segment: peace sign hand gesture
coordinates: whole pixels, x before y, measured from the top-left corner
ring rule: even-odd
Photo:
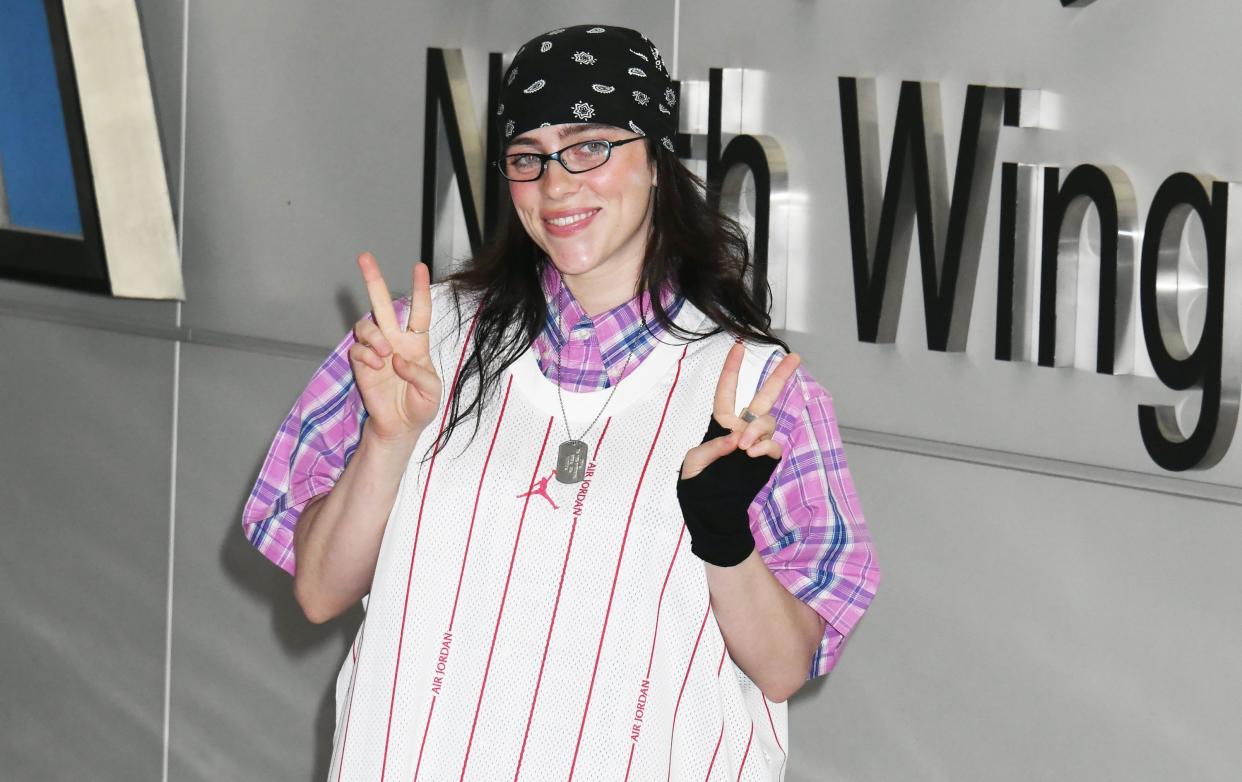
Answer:
[[[738,376],[744,353],[742,343],[736,343],[728,353],[716,389],[713,414],[702,443],[690,449],[683,460],[677,491],[687,529],[691,534],[691,551],[708,563],[722,567],[730,567],[744,561],[755,548],[747,511],[754,498],[770,478],[782,455],[781,446],[771,439],[776,427],[770,411],[799,364],[801,358],[795,354],[785,355],[743,411],[744,416],[734,413]]]
[[[364,317],[354,327],[355,344],[347,351],[356,383],[368,414],[368,426],[374,435],[384,440],[413,442],[436,415],[441,400],[442,384],[431,359],[428,332],[431,320],[430,272],[424,263],[418,263],[413,269],[413,288],[408,327],[403,329],[398,322],[390,293],[374,257],[369,253],[361,253],[357,261],[367,288],[373,319]]]

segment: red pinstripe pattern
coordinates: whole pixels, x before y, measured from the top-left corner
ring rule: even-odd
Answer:
[[[387,757],[390,743],[393,712],[401,659],[401,650],[408,611],[409,593],[424,508],[438,452],[432,455],[419,507],[402,611],[402,617],[397,648],[397,652],[390,698],[390,704],[381,769],[381,782],[385,778]],[[455,389],[477,318],[477,313],[464,337],[459,359],[450,388]],[[452,399],[450,393],[450,398],[445,401],[437,438],[443,433]],[[344,746],[342,746],[342,761],[344,754]]]
[[[782,753],[782,774],[787,757],[787,755],[781,743],[774,725],[774,721],[771,715],[766,697],[763,697],[763,702],[768,718],[773,737]]]
[[[674,709],[670,731],[668,772],[666,779],[671,779],[671,764],[673,749],[672,739],[675,734],[676,723],[680,705],[684,692],[699,646],[706,621],[710,613],[710,601],[704,613],[695,642],[678,695]]]
[[[465,777],[482,701],[485,693],[496,641],[504,610],[506,600],[525,517],[531,498],[529,493],[525,498],[516,533],[513,548],[499,607],[479,694],[463,761],[459,782]],[[538,457],[535,461],[529,485],[533,485],[537,479],[550,432],[555,418],[550,416]]]
[[[725,727],[723,719],[720,732],[709,764],[705,781],[710,779],[715,760],[718,754],[719,748],[721,744]],[[717,671],[717,678],[721,673],[727,649],[723,647]]]
[[[647,670],[647,674],[644,678],[649,679],[653,664],[654,654],[658,632],[663,600],[669,579],[683,540],[685,532],[685,527],[683,523],[680,530],[675,548],[665,575],[658,600],[656,616]]]
[[[568,779],[572,780],[575,771],[595,680],[606,634],[611,610],[629,531],[643,483],[653,453],[660,436],[674,392],[679,382],[682,365],[688,349],[687,344],[678,360],[675,375],[664,404],[662,413],[641,471],[631,504],[622,538],[600,636],[587,694]]]
[[[631,741],[629,754],[627,762],[625,778],[624,779],[628,781],[631,769],[633,758],[635,753],[636,745],[636,741]]]
[[[422,737],[420,741],[419,750],[413,779],[417,780],[421,767],[421,763],[429,730],[437,700],[437,696],[433,693]]]
[[[577,520],[576,515],[572,523],[557,590],[544,648],[526,725],[514,775],[514,782],[518,780],[535,708],[537,702],[551,638],[555,624],[566,571],[572,549]],[[591,452],[596,457],[595,461],[598,465],[600,448],[610,425],[611,417],[606,420],[595,447]]]
[[[705,781],[710,780],[715,760],[718,754],[719,748],[722,742],[724,727],[723,721],[722,723],[720,731],[705,777]]]
[[[748,736],[748,740],[740,763],[738,769],[738,775],[737,780],[740,782],[742,776],[746,761],[749,755],[749,751],[753,739],[754,729],[754,725],[752,720],[751,728]]]
[[[358,671],[357,654],[360,649],[362,637],[365,633],[365,618],[359,632],[359,637],[355,640],[354,665],[351,675],[350,686],[350,696],[342,739],[340,756],[338,766],[337,782],[340,782],[344,764],[344,752],[348,737],[350,721],[352,714],[352,705]]]
[[[668,582],[685,534],[685,527],[683,523],[680,530],[673,554],[670,560],[658,599],[656,617],[653,632],[648,664],[644,679],[649,680],[652,667],[658,634],[659,624],[663,600]],[[629,760],[627,764],[625,779],[628,782],[631,765],[638,741],[631,741]]]
[[[448,624],[448,633],[452,632],[466,565],[483,486],[487,475],[491,457],[503,422],[512,385],[513,377],[510,375],[489,447],[482,467],[462,558],[458,581]],[[433,692],[421,741],[413,779],[417,781],[421,768],[421,762],[437,698]]]

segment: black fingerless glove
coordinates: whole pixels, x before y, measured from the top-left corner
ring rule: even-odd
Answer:
[[[731,567],[745,560],[755,547],[747,513],[749,505],[770,478],[779,462],[776,458],[765,456],[752,458],[739,448],[707,465],[702,472],[690,479],[678,479],[677,495],[691,540],[691,551],[705,562],[722,567]],[[702,442],[729,434],[730,430],[722,426],[712,417]]]

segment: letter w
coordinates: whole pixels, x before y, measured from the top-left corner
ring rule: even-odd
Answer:
[[[879,143],[874,80],[840,77],[839,86],[858,336],[861,341],[887,343],[895,340],[907,265],[912,227],[917,215],[927,345],[930,350],[961,351],[965,349],[999,128],[1002,117],[1004,89],[971,85],[967,89],[951,198],[948,194],[938,87],[934,83],[902,82],[885,184],[880,190]]]

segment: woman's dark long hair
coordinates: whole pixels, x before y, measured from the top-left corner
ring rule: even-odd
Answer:
[[[649,294],[653,320],[681,339],[699,339],[724,330],[739,339],[777,345],[789,349],[770,329],[770,316],[754,303],[745,279],[753,264],[742,226],[706,203],[703,182],[684,167],[675,155],[650,140],[646,152],[655,159],[658,185],[655,189],[651,229],[636,295]],[[531,240],[510,206],[495,237],[458,272],[448,277],[463,326],[474,320],[470,347],[454,385],[450,388],[448,419],[433,448],[438,453],[458,426],[472,417],[476,434],[484,405],[494,394],[509,367],[525,352],[543,327],[549,311],[541,285],[542,266],[548,262],[542,250]],[[663,306],[659,292],[668,284],[708,317],[717,327],[707,334],[686,331],[675,324]],[[477,390],[464,402],[462,391],[473,386]]]

